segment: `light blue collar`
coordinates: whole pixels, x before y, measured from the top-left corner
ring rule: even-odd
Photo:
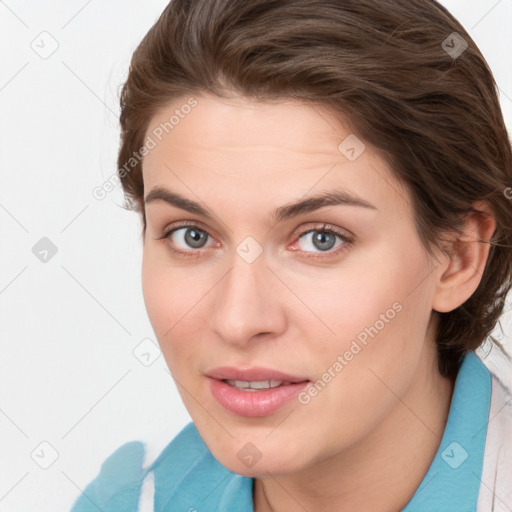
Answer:
[[[491,396],[491,373],[474,352],[469,352],[464,357],[457,375],[447,423],[439,448],[431,465],[421,484],[410,501],[402,512],[475,512],[480,486]]]

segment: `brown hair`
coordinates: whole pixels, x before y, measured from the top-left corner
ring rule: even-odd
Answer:
[[[497,88],[490,69],[472,39],[447,10],[433,0],[197,0],[172,0],[134,52],[120,99],[121,144],[118,157],[118,168],[128,207],[141,213],[144,227],[142,161],[136,161],[129,170],[125,165],[136,151],[143,147],[149,122],[157,110],[175,99],[208,92],[224,98],[236,94],[257,100],[294,99],[325,105],[349,121],[356,134],[384,152],[397,178],[406,185],[411,194],[418,234],[428,249],[440,245],[440,231],[457,229],[474,202],[484,200],[489,202],[497,223],[486,268],[477,291],[462,305],[449,313],[440,313],[437,335],[440,374],[453,377],[465,352],[475,349],[490,335],[504,309],[506,295],[512,285],[512,207],[505,191],[512,183],[511,148],[497,96]]]

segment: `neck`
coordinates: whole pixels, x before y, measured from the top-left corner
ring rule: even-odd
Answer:
[[[256,479],[254,483],[254,512],[304,512],[304,510],[331,511],[373,510],[383,512],[400,510],[406,506],[421,483],[430,466],[439,447],[448,416],[455,380],[442,377],[437,370],[437,358],[435,348],[426,349],[416,379],[403,397],[397,397],[396,405],[383,422],[367,436],[355,445],[297,473]]]

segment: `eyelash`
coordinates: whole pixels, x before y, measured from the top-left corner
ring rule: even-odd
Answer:
[[[322,252],[313,252],[296,250],[299,252],[304,252],[307,258],[323,259],[335,256],[337,256],[352,246],[354,242],[353,238],[340,231],[332,225],[323,223],[323,224],[312,227],[293,235],[295,240],[297,241],[304,236],[312,232],[320,232],[334,235],[340,238],[343,243],[335,249]],[[187,228],[192,228],[205,233],[208,237],[213,238],[206,230],[199,225],[185,221],[184,222],[175,224],[169,229],[166,228],[161,236],[154,239],[161,240],[169,238],[171,234],[180,229]],[[200,257],[204,249],[192,249],[189,251],[185,251],[169,246],[169,249],[173,252],[180,255],[196,257]],[[325,254],[328,256],[321,256]]]

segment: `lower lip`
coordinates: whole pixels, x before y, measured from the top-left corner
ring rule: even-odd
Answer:
[[[291,400],[296,396],[308,385],[309,381],[301,382],[258,391],[242,391],[232,386],[221,380],[210,378],[210,388],[213,395],[221,405],[229,411],[240,416],[253,417],[260,417],[272,414]]]

